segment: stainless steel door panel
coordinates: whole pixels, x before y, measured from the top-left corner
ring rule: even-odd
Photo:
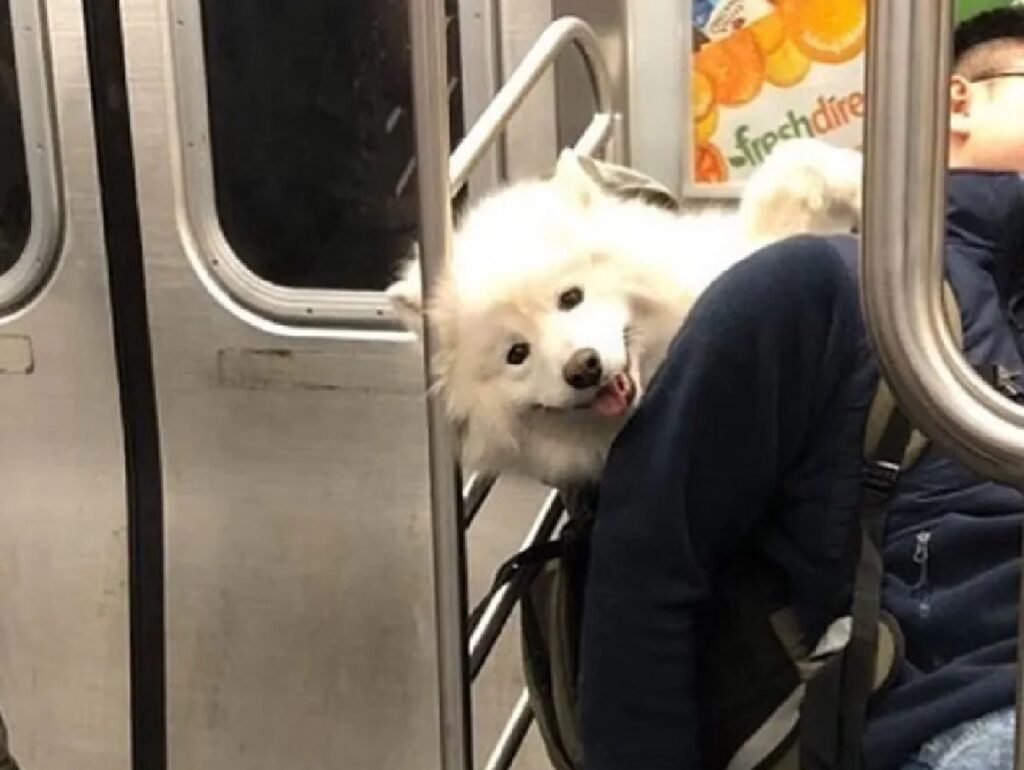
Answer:
[[[173,98],[165,65],[170,56],[166,8],[157,0],[134,0],[123,11],[165,474],[165,489],[170,767],[179,770],[201,767],[290,768],[430,768],[438,755],[431,568],[421,364],[408,343],[299,340],[267,333],[235,317],[206,290],[189,261],[187,234],[182,238]]]
[[[35,770],[126,770],[129,766],[128,632],[125,488],[117,380],[114,360],[81,8],[78,0],[48,0],[44,33],[51,57],[65,222],[59,271],[38,301],[15,320],[0,324],[0,335],[30,366],[13,367],[0,376],[0,477],[4,505],[0,506],[0,700],[14,751],[23,767]]]

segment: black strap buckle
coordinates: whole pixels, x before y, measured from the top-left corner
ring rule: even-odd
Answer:
[[[974,367],[977,372],[987,384],[1006,397],[1016,402],[1024,402],[1024,390],[1021,386],[1020,381],[1022,376],[1021,372],[1012,371],[997,363],[986,363]]]
[[[880,494],[887,495],[893,490],[900,476],[901,468],[897,463],[881,460],[868,461],[864,470],[863,486],[869,490]]]
[[[997,371],[996,389],[1005,396],[1016,402],[1021,402],[1024,398],[1024,392],[1019,383],[1021,375],[1017,372],[1011,372],[1000,366]]]

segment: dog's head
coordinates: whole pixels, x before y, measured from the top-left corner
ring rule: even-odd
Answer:
[[[632,326],[635,309],[615,255],[603,248],[596,224],[615,204],[580,167],[572,153],[562,153],[553,179],[516,184],[479,203],[455,234],[452,257],[433,292],[426,316],[436,334],[436,361],[442,398],[461,439],[465,460],[471,467],[490,472],[517,470],[553,483],[568,483],[592,478],[599,472],[609,444],[630,413],[641,384]],[[388,293],[408,328],[420,333],[423,313],[419,266],[414,260]]]

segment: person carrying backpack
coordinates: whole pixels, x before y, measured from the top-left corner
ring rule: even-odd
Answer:
[[[979,476],[937,448],[924,445],[911,463],[903,463],[913,432],[889,413],[881,425],[874,417],[880,381],[859,307],[855,238],[805,236],[769,246],[724,273],[703,295],[681,329],[638,410],[614,443],[601,484],[589,545],[578,676],[582,761],[584,770],[747,769],[784,766],[809,770],[862,767],[872,770],[1008,770],[1012,766],[1019,593],[1024,493]],[[958,25],[955,35],[945,267],[966,358],[1012,398],[1024,366],[1024,8],[987,11]],[[798,724],[779,721],[791,700],[776,648],[799,662]],[[748,604],[781,607],[760,627],[744,620]],[[773,705],[751,731],[737,727],[762,700]],[[863,658],[887,649],[889,666]],[[773,741],[770,732],[785,728],[786,742]],[[879,623],[857,626],[865,613]]]

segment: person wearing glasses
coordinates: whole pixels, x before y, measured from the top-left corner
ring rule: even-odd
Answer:
[[[730,559],[746,548],[784,574],[792,603],[813,642],[834,619],[849,613],[852,576],[847,568],[860,497],[865,427],[878,376],[858,303],[856,239],[803,236],[767,247],[728,271],[706,291],[684,324],[650,389],[610,453],[599,491],[583,617],[580,675],[583,763],[587,770],[677,770],[707,768],[705,741],[721,725],[707,724],[701,699],[702,631]],[[1009,770],[1012,765],[1024,492],[980,477],[932,444],[898,480],[882,540],[882,605],[896,620],[905,642],[904,656],[889,684],[870,703],[856,764],[871,770]],[[1024,371],[1024,8],[992,10],[962,22],[956,29],[951,103],[945,271],[960,307],[964,354],[975,366],[998,365],[1014,380]]]

